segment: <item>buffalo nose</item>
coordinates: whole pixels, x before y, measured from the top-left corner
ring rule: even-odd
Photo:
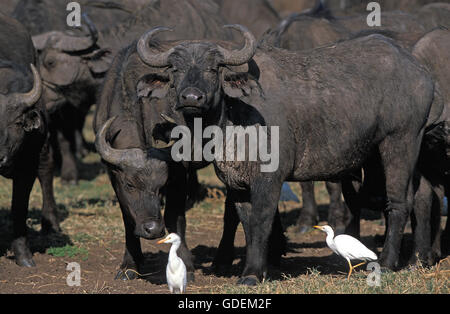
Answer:
[[[184,106],[199,106],[203,104],[204,102],[205,96],[203,92],[196,88],[187,88],[182,92],[181,97],[181,105]]]

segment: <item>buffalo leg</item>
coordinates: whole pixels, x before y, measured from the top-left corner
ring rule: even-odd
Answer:
[[[280,266],[281,257],[286,254],[287,246],[287,241],[283,231],[283,228],[281,223],[281,219],[278,208],[277,208],[274,219],[271,232],[269,237],[268,244],[268,264],[275,266]]]
[[[134,225],[126,214],[124,210],[122,210],[125,229],[125,234],[126,246],[124,255],[122,263],[118,272],[115,277],[115,279],[128,280],[132,280],[137,278],[141,268],[144,259],[141,247],[140,239],[134,235],[134,231],[135,227]]]
[[[216,273],[221,274],[225,272],[231,266],[234,259],[234,245],[235,235],[239,222],[239,217],[236,210],[235,206],[236,198],[235,193],[231,190],[227,190],[227,196],[225,204],[224,223],[223,232],[221,240],[215,257],[213,263],[213,267]]]
[[[346,203],[350,211],[350,220],[346,228],[345,233],[354,237],[359,238],[360,234],[360,218],[362,205],[360,199],[361,181],[357,179],[348,177],[342,180],[342,190],[344,197]]]
[[[398,266],[399,255],[404,229],[408,218],[412,210],[414,194],[413,177],[415,167],[419,152],[421,139],[411,137],[399,138],[393,136],[387,138],[380,144],[379,149],[386,180],[386,194],[388,202],[386,208],[388,218],[387,235],[379,261],[381,266],[393,269]],[[401,145],[398,143],[410,143],[410,145]]]
[[[413,229],[414,239],[414,249],[412,257],[408,263],[413,264],[416,262],[416,256],[418,256],[419,260],[426,265],[432,265],[438,260],[441,255],[441,250],[440,245],[441,229],[440,225],[441,221],[441,211],[443,204],[443,196],[444,192],[441,185],[432,186],[430,182],[422,176],[420,179],[418,188],[415,194],[413,215],[411,220]]]
[[[255,285],[266,276],[267,270],[268,243],[276,213],[279,198],[281,190],[282,182],[276,183],[272,183],[271,191],[267,191],[267,186],[261,183],[257,182],[251,189],[250,202],[235,203],[236,208],[245,233],[246,243],[246,260],[244,270],[237,284]]]
[[[311,229],[315,225],[318,223],[318,211],[314,195],[314,181],[308,182],[302,182],[300,183],[302,191],[303,208],[302,209],[299,217],[297,221],[296,230],[300,233],[304,233]]]
[[[447,216],[446,226],[443,232],[442,231],[441,242],[441,249],[443,254],[449,254],[450,252],[450,216],[448,213]]]
[[[60,232],[60,229],[57,217],[56,204],[54,197],[53,184],[53,169],[54,165],[53,161],[53,157],[49,143],[47,142],[43,147],[40,154],[40,160],[38,170],[38,177],[41,185],[43,197],[41,229],[43,233]]]
[[[32,258],[32,254],[27,244],[26,235],[26,218],[27,218],[29,198],[36,176],[35,171],[31,171],[28,173],[20,173],[13,178],[13,190],[11,211],[13,223],[13,234],[12,249],[15,256],[16,264],[20,266],[31,267],[36,266]]]
[[[444,204],[444,198],[445,192],[443,186],[437,186],[433,188],[433,201],[431,211],[431,243],[432,261],[433,265],[442,255],[441,248],[441,234],[442,236],[441,219],[442,211]]]
[[[340,183],[335,183],[327,181],[326,183],[326,187],[330,197],[330,203],[328,213],[328,224],[334,229],[336,234],[340,234],[345,232],[346,222],[347,213],[348,209],[345,204],[341,199],[342,188]]]
[[[187,170],[183,167],[179,165],[174,165],[169,168],[169,177],[167,186],[166,201],[166,205],[164,215],[164,219],[166,227],[169,233],[177,233],[181,239],[181,245],[177,252],[177,253],[186,265],[189,281],[194,281],[194,268],[193,257],[187,246],[185,238],[186,222],[185,212],[187,200]]]
[[[239,222],[239,217],[236,210],[235,203],[237,199],[245,198],[245,196],[237,196],[239,193],[232,190],[227,190],[227,197],[225,205],[224,222],[223,234],[219,245],[218,250],[213,262],[213,267],[216,273],[221,274],[226,273],[227,269],[231,266],[234,259],[234,247],[235,235]],[[280,263],[281,256],[286,253],[287,242],[283,232],[279,210],[277,210],[268,243],[268,261],[271,265],[278,266]]]
[[[81,159],[87,155],[89,151],[87,142],[85,140],[82,134],[82,131],[77,129],[76,129],[74,134],[75,146],[75,154],[76,158]]]
[[[431,264],[430,260],[431,258],[431,230],[430,226],[431,222],[431,209],[433,201],[433,193],[429,182],[422,176],[420,179],[419,187],[415,194],[414,209],[411,215],[411,224],[414,237],[414,246],[413,253],[409,262],[410,264],[414,264],[416,261],[416,255],[420,261],[426,264]]]
[[[62,162],[61,163],[61,180],[66,183],[73,184],[77,184],[78,180],[78,172],[76,159],[74,151],[75,142],[75,138],[74,133],[67,130],[62,131],[58,131],[57,136],[60,149]]]

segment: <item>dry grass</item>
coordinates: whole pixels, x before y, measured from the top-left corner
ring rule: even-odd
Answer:
[[[55,195],[59,212],[63,234],[44,237],[38,235],[40,228],[40,210],[42,199],[40,188],[37,182],[30,197],[30,210],[27,222],[32,234],[31,245],[34,250],[48,255],[48,263],[56,265],[67,258],[66,254],[71,254],[73,259],[89,263],[92,250],[104,252],[99,263],[93,267],[106,274],[108,280],[92,275],[88,286],[74,292],[79,293],[107,293],[112,292],[127,293],[133,286],[123,285],[112,280],[115,266],[104,265],[118,265],[121,258],[124,236],[122,217],[119,206],[106,174],[100,170],[99,157],[92,153],[84,159],[82,172],[95,170],[97,174],[93,179],[81,180],[79,186],[68,186],[62,185],[59,178],[55,178]],[[293,245],[298,248],[285,259],[285,265],[291,263],[286,272],[276,276],[255,287],[235,286],[236,275],[230,278],[217,277],[207,271],[211,260],[205,257],[198,265],[198,281],[188,287],[188,293],[264,293],[277,294],[322,293],[449,293],[450,279],[449,267],[442,264],[426,269],[420,265],[394,273],[390,272],[381,274],[381,287],[371,287],[366,283],[368,272],[363,269],[356,271],[349,281],[346,280],[346,263],[338,258],[333,259],[329,250],[325,246],[313,247],[324,243],[324,237],[319,233],[313,233],[300,237],[293,233],[292,228],[288,228],[287,235]],[[187,213],[187,243],[197,243],[194,250],[206,246],[213,254],[221,235],[225,196],[223,184],[215,177],[213,169],[209,167],[200,171],[199,179],[208,189],[208,196]],[[0,177],[0,255],[12,256],[8,251],[11,238],[11,223],[9,219],[11,195],[11,181]],[[38,272],[16,280],[15,286],[30,292],[43,290],[57,293],[64,284],[64,269],[62,273]],[[373,220],[365,224],[365,236],[372,237],[376,234],[381,234],[384,227],[381,220]],[[301,204],[280,203],[280,209],[285,220],[295,216]],[[324,184],[315,184],[318,205],[328,205],[328,197]],[[244,240],[242,228],[238,227],[237,240],[242,253]],[[159,284],[152,286],[152,292],[167,293],[167,286]],[[150,241],[146,241],[146,246],[157,252],[162,249]],[[140,289],[148,289],[139,279],[134,284]],[[155,269],[143,275],[151,276],[164,271]],[[290,184],[297,195],[301,194],[297,184]],[[89,140],[93,141],[93,134],[86,130],[85,135]],[[296,257],[299,262],[299,272],[292,263]],[[307,266],[300,264],[310,258],[315,258]],[[10,263],[5,259],[0,256],[0,263]],[[0,282],[8,282],[3,277]]]

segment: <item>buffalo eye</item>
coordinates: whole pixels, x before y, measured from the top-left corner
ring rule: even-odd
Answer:
[[[134,189],[135,189],[135,187],[131,182],[127,181],[124,183],[126,189],[130,191]]]
[[[17,119],[14,123],[14,125],[16,125],[18,127],[22,127],[23,125],[23,118],[21,118]]]
[[[51,68],[55,66],[56,62],[57,61],[52,58],[50,58],[46,60],[44,64],[45,67],[47,68]]]

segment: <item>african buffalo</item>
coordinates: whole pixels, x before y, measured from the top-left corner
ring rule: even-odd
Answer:
[[[441,246],[445,251],[448,244],[447,235],[442,236],[445,240],[440,246],[440,219],[444,196],[448,191],[448,182],[449,160],[446,151],[450,145],[448,138],[450,119],[449,113],[450,97],[448,90],[448,46],[450,39],[448,30],[442,29],[437,29],[425,35],[411,48],[413,56],[426,67],[436,82],[438,87],[437,96],[442,99],[443,106],[435,106],[430,113],[430,119],[435,121],[434,125],[427,128],[419,155],[414,182],[414,209],[411,215],[414,237],[414,251],[408,263],[414,264],[417,256],[423,264],[430,265],[434,264],[441,255]],[[347,203],[352,213],[352,218],[347,228],[346,232],[359,237],[359,224],[360,208],[369,208],[383,211],[386,198],[383,189],[383,177],[379,175],[381,169],[364,173],[365,181],[369,181],[369,184],[363,182],[361,173],[354,174],[353,178],[360,178],[344,182],[344,195]]]
[[[368,0],[343,0],[339,1],[329,0],[319,0],[330,10],[333,15],[341,17],[344,16],[349,16],[359,14],[368,14],[367,7],[369,3],[374,1]],[[375,1],[380,5],[381,11],[401,11],[409,13],[413,13],[420,8],[425,5],[437,1],[435,0],[398,0],[394,1],[388,0],[379,0]]]
[[[431,30],[437,27],[441,27],[450,28],[450,3],[436,2],[438,3],[434,3],[428,4],[419,9],[416,13],[416,15],[418,18],[426,28],[426,29]]]
[[[450,66],[448,62],[450,55],[450,31],[446,29],[437,29],[428,33],[417,42],[413,48],[412,53],[430,72],[435,80],[440,85],[444,106],[443,111],[434,113],[442,121],[433,129],[429,130],[426,134],[418,165],[420,172],[424,176],[419,187],[419,192],[417,198],[422,198],[421,206],[428,206],[428,210],[423,209],[419,211],[423,213],[431,212],[434,216],[428,216],[427,219],[433,222],[431,233],[425,231],[425,235],[431,234],[431,237],[426,236],[422,238],[424,248],[420,254],[421,257],[430,255],[430,242],[432,246],[432,258],[440,255],[439,239],[440,219],[440,213],[443,206],[443,199],[444,195],[449,196],[450,190],[450,155],[448,152],[450,148]],[[448,251],[450,247],[450,227],[448,223],[443,235],[443,239],[441,247],[444,251]],[[424,202],[423,199],[428,199],[428,202]]]
[[[97,106],[94,121],[94,129],[96,133],[96,147],[106,166],[114,189],[118,198],[124,219],[126,242],[124,258],[116,278],[126,280],[135,278],[142,266],[143,260],[139,237],[147,239],[155,239],[164,235],[164,226],[171,232],[177,232],[182,238],[182,244],[177,253],[185,262],[190,278],[193,277],[194,268],[192,256],[186,245],[184,237],[186,200],[188,196],[188,182],[192,182],[192,173],[181,165],[169,164],[166,156],[154,147],[160,147],[165,131],[171,124],[160,115],[165,112],[157,109],[168,107],[164,103],[165,99],[161,97],[163,90],[157,90],[163,78],[159,76],[159,69],[150,68],[141,61],[136,51],[136,45],[134,44],[120,52],[116,57],[106,77],[99,102]],[[166,198],[164,222],[161,213],[161,205],[164,189]]]
[[[24,27],[18,21],[0,13],[0,76],[0,109],[2,113],[0,139],[0,174],[13,180],[13,189],[11,210],[13,223],[13,236],[12,247],[17,265],[30,267],[35,265],[26,242],[26,224],[29,196],[37,175],[41,184],[43,195],[42,220],[42,232],[59,231],[58,222],[56,216],[56,206],[53,196],[51,157],[47,141],[47,119],[45,107],[40,100],[42,92],[42,83],[39,73],[35,67],[36,61],[35,51],[30,36]],[[29,69],[31,65],[31,73]]]
[[[39,53],[39,66],[45,86],[44,99],[50,117],[49,126],[52,142],[56,155],[60,159],[61,167],[61,178],[64,182],[77,183],[78,179],[77,159],[82,155],[86,145],[82,134],[85,118],[90,109],[91,105],[95,103],[98,90],[102,82],[104,75],[108,69],[110,61],[110,52],[104,49],[99,49],[96,45],[98,37],[98,32],[96,28],[87,16],[83,16],[83,20],[88,29],[85,36],[71,36],[65,33],[55,31],[33,36],[33,41]]]
[[[66,20],[69,13],[66,9],[68,1],[35,1],[21,0],[12,15],[24,24],[32,35],[33,42],[39,53],[39,67],[44,84],[44,101],[49,113],[49,128],[51,136],[51,141],[56,160],[61,166],[61,178],[63,182],[77,183],[79,177],[78,173],[77,160],[88,148],[82,134],[86,114],[95,100],[97,89],[112,59],[108,50],[99,48],[96,44],[98,37],[98,31],[91,21],[83,13],[82,25],[80,29],[68,26]],[[118,8],[111,9],[101,8],[101,1],[91,5],[82,2],[82,12],[88,13],[99,21],[113,20],[109,11],[113,11],[117,22],[132,14]]]
[[[56,151],[61,153],[61,177],[64,182],[76,183],[78,179],[77,158],[83,154],[85,143],[81,131],[84,125],[85,117],[91,106],[95,103],[100,84],[112,61],[113,56],[121,49],[127,46],[152,25],[164,23],[179,25],[174,35],[183,37],[196,36],[203,38],[216,38],[230,39],[230,33],[220,27],[223,23],[218,6],[211,0],[200,1],[188,0],[175,0],[153,1],[146,3],[136,0],[142,7],[133,7],[132,3],[121,4],[109,1],[81,1],[82,11],[86,15],[81,24],[88,27],[88,32],[68,27],[66,23],[66,17],[68,13],[65,9],[66,1],[35,1],[23,0],[16,6],[15,16],[27,26],[33,35],[33,40],[41,58],[40,66],[42,77],[46,87],[45,94],[50,94],[48,104],[51,114],[51,127],[52,141]],[[131,9],[137,9],[132,14]],[[95,21],[95,25],[90,21]]]
[[[220,13],[228,23],[239,24],[246,25],[258,39],[266,30],[275,26],[280,22],[280,17],[272,5],[269,0],[249,0],[245,1],[235,0],[215,0],[220,7]]]
[[[427,29],[415,15],[396,11],[392,12],[386,12],[382,11],[381,16],[382,22],[381,26],[373,27],[368,27],[366,19],[368,15],[363,15],[337,18],[331,16],[327,17],[316,16],[309,14],[300,13],[291,15],[286,18],[273,30],[268,34],[264,40],[276,46],[291,50],[305,50],[332,44],[332,43],[353,38],[363,32],[373,32],[384,33],[390,36],[395,36],[398,44],[405,48],[410,48],[422,36],[427,32]]]
[[[241,31],[246,40],[242,50],[230,50],[213,41],[178,41],[149,46],[153,35],[166,28],[153,29],[142,36],[138,43],[138,53],[148,66],[161,68],[162,76],[157,90],[175,96],[171,109],[182,113],[187,126],[192,126],[195,117],[203,119],[203,127],[216,126],[225,132],[226,126],[270,126],[279,129],[279,167],[273,172],[261,172],[262,162],[214,160],[216,174],[227,186],[226,215],[234,216],[233,223],[242,222],[246,236],[247,250],[245,267],[239,283],[254,284],[266,275],[269,236],[273,226],[282,184],[286,180],[301,181],[338,179],[363,165],[370,168],[368,157],[378,150],[385,176],[389,230],[380,259],[381,266],[396,267],[404,227],[412,206],[413,197],[412,178],[425,128],[434,122],[427,117],[434,100],[435,90],[431,77],[409,53],[399,47],[391,40],[380,35],[362,37],[305,53],[288,51],[269,46],[257,47],[255,37],[244,26],[231,26]],[[219,250],[219,256],[228,256],[232,247],[232,240],[223,238]],[[272,130],[267,136],[268,141],[274,136]],[[234,227],[225,225],[224,232]]]
[[[94,127],[97,136],[96,147],[107,167],[113,186],[120,203],[123,214],[126,233],[126,249],[121,268],[116,277],[124,280],[136,278],[136,273],[142,265],[143,259],[138,236],[149,240],[163,236],[165,226],[169,232],[177,232],[182,237],[182,244],[177,254],[182,257],[186,265],[190,278],[193,277],[194,268],[192,256],[186,245],[184,236],[185,226],[185,209],[193,202],[193,187],[197,186],[195,169],[207,165],[203,163],[194,166],[171,163],[167,165],[167,157],[153,148],[161,146],[161,140],[165,140],[165,134],[171,124],[161,116],[167,107],[164,89],[158,89],[165,79],[159,68],[150,67],[141,61],[136,51],[136,42],[118,52],[106,77],[96,109]],[[177,15],[169,15],[170,20],[176,23],[182,16],[186,16],[184,29],[180,26],[179,34],[186,32],[185,37],[227,38],[230,31],[217,27],[218,16],[209,19],[205,12],[218,9],[216,5],[208,1],[183,1],[174,7],[170,7],[170,2],[164,1],[159,4],[167,12],[184,9],[185,13]],[[139,149],[145,152],[150,151],[156,155],[155,160],[147,161],[145,169],[133,168],[133,154],[126,165],[110,156],[118,156],[117,151],[130,151]],[[164,222],[160,212],[162,196],[154,191],[166,190]],[[156,8],[148,6],[147,10],[148,16],[157,16]],[[142,25],[145,15],[140,15],[136,22],[139,29]],[[116,116],[115,120],[103,127],[108,120]],[[194,10],[197,5],[204,10]],[[165,114],[171,115],[172,111]]]
[[[363,34],[378,33],[391,37],[401,46],[407,49],[411,49],[414,45],[425,33],[432,26],[427,26],[424,21],[431,20],[429,11],[434,8],[434,4],[425,7],[430,7],[429,10],[423,10],[422,16],[395,11],[391,12],[385,10],[386,6],[382,6],[382,25],[379,27],[369,27],[366,22],[367,14],[347,17],[335,17],[330,15],[323,17],[319,16],[320,10],[315,10],[317,16],[302,13],[294,14],[283,20],[276,29],[269,33],[262,40],[279,47],[291,50],[307,50],[360,36]],[[312,224],[310,222],[316,220],[317,212],[309,201],[302,211],[297,223],[304,229]],[[352,232],[354,236],[359,236],[359,229],[353,227],[347,228]],[[359,215],[356,215],[351,223],[354,224],[359,223]],[[344,218],[343,209],[341,206],[340,218]],[[321,10],[327,9],[322,6]]]

